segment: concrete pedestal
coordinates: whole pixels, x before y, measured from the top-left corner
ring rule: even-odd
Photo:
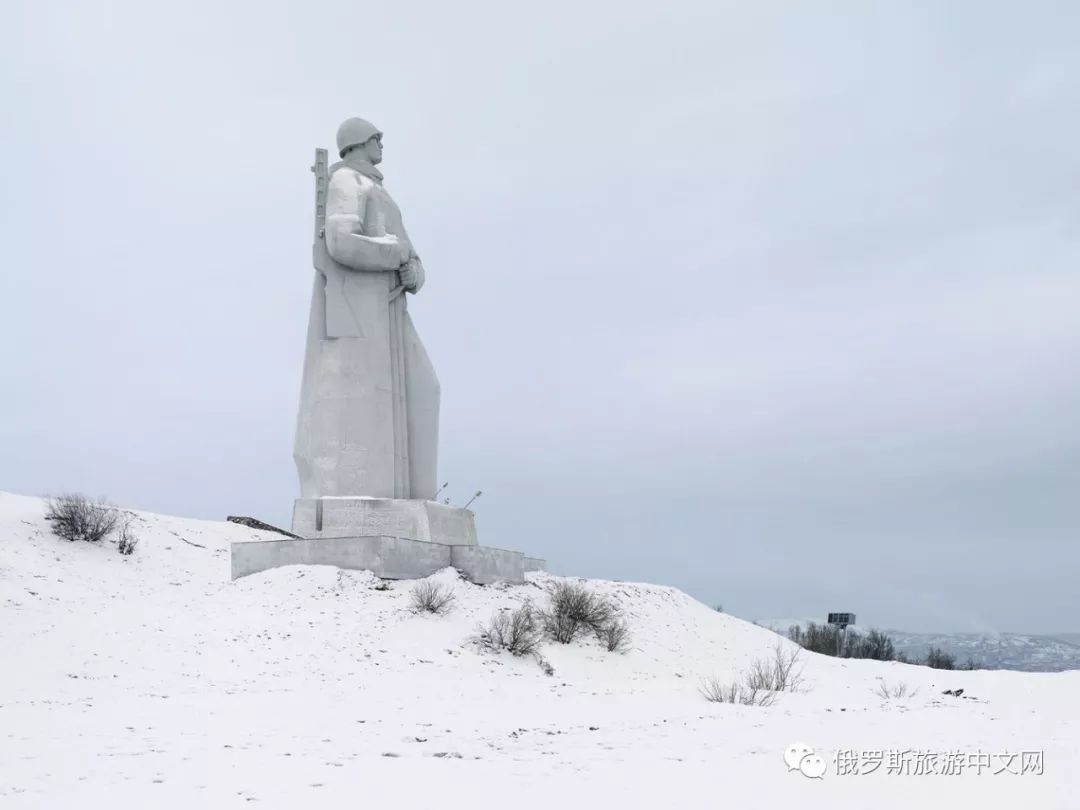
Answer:
[[[534,564],[526,567],[524,555],[518,552],[494,548],[464,545],[451,545],[383,536],[333,537],[306,539],[246,540],[232,542],[231,547],[231,566],[233,579],[281,566],[294,565],[330,565],[348,569],[368,570],[385,579],[410,579],[426,577],[443,568],[451,566],[459,570],[465,579],[476,584],[488,584],[498,582],[523,583],[526,570],[538,570]]]
[[[544,561],[518,552],[478,545],[473,512],[431,501],[356,497],[329,498],[302,498],[295,501],[292,529],[299,538],[262,539],[258,536],[231,543],[232,577],[236,578],[283,565],[332,565],[349,569],[367,569],[386,579],[408,579],[426,577],[449,565],[458,569],[466,580],[482,585],[497,582],[522,583],[527,571],[544,570]]]
[[[376,537],[389,537],[454,546],[477,546],[477,539],[474,516],[471,511],[431,501],[359,497],[326,497],[322,498],[300,498],[295,501],[291,532],[305,538]]]

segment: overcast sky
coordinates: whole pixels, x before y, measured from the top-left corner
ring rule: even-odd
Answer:
[[[5,2],[0,11],[0,85],[5,116],[0,153],[0,489],[29,494],[77,490],[143,509],[210,519],[245,513],[285,526],[299,488],[291,455],[311,283],[312,156],[346,116],[366,116],[384,130],[386,180],[426,265],[428,284],[408,305],[442,382],[440,473],[457,505],[482,488],[475,506],[481,543],[545,556],[555,572],[667,583],[749,619],[856,611],[861,624],[915,630],[1080,630],[1080,10],[1071,2],[550,2]]]

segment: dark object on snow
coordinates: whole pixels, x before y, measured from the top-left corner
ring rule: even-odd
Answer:
[[[959,688],[954,690],[944,690],[942,694],[958,697],[962,696],[964,690],[963,688]]]
[[[227,521],[239,524],[254,529],[274,532],[296,539],[304,539],[299,536],[254,518],[245,516],[228,516]]]

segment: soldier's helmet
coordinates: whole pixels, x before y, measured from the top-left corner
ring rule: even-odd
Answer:
[[[343,157],[348,148],[365,144],[370,138],[383,135],[372,123],[360,118],[349,118],[340,125],[337,132],[337,144],[339,155]]]

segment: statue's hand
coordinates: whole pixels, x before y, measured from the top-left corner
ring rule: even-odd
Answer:
[[[412,257],[398,270],[401,283],[406,290],[415,294],[422,286],[424,282],[424,272],[423,267],[418,258]]]

